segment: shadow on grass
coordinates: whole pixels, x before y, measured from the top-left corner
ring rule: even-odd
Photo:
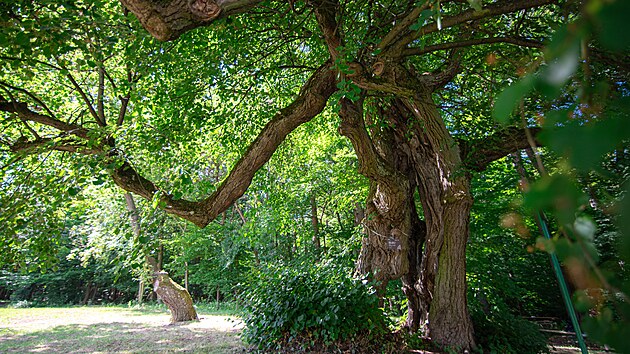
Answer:
[[[199,315],[237,316],[240,314],[237,306],[232,303],[222,303],[218,306],[214,303],[196,303],[195,307]],[[127,310],[134,315],[159,315],[164,314],[171,315],[165,304],[147,303],[147,304],[128,306],[123,305],[112,307],[115,308],[119,308]]]
[[[131,323],[114,322],[110,323],[100,323],[85,325],[63,325],[44,330],[22,334],[0,336],[0,353],[33,353],[37,352],[56,353],[88,353],[95,352],[118,353],[122,352],[143,353],[169,352],[214,353],[244,353],[244,347],[236,331],[227,332],[209,328],[201,328],[185,325],[151,326],[139,323]]]

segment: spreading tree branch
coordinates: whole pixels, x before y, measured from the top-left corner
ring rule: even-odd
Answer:
[[[27,104],[22,102],[16,102],[0,101],[0,111],[17,114],[19,118],[28,121],[39,123],[51,127],[68,134],[71,134],[84,139],[89,139],[88,134],[88,130],[78,125],[66,123],[47,115],[41,114],[30,109],[29,109]]]
[[[317,21],[322,32],[329,52],[334,63],[339,54],[337,49],[343,45],[343,40],[340,33],[340,27],[336,20],[336,16],[339,9],[339,4],[338,0],[315,0],[311,2],[315,9],[315,13]]]
[[[85,92],[74,78],[68,70],[68,74],[66,76],[70,81],[82,98],[90,113],[94,119],[97,124],[103,127],[105,126],[103,122],[102,123],[100,119],[90,100]]]
[[[48,151],[52,150],[59,151],[77,153],[85,155],[92,155],[100,153],[103,153],[103,150],[95,147],[88,147],[84,141],[81,141],[74,138],[62,137],[60,138],[40,138],[30,141],[23,139],[19,139],[10,146],[10,150],[15,153],[30,154],[38,153],[42,150]]]
[[[487,5],[480,11],[470,9],[459,14],[443,18],[441,21],[441,29],[452,27],[463,23],[515,12],[526,9],[534,8],[559,2],[556,0],[502,0],[495,3]],[[438,31],[437,23],[430,23],[416,31],[410,32],[403,36],[392,47],[391,53],[401,53],[405,48],[410,43],[421,36],[429,34]]]
[[[261,0],[170,0],[163,1],[141,0],[121,0],[122,4],[138,18],[143,26],[151,35],[160,40],[167,41],[176,39],[182,34],[191,29],[207,25],[218,19],[245,12],[258,4]]]
[[[490,163],[506,156],[516,151],[530,147],[530,143],[524,128],[513,127],[509,127],[484,138],[467,141],[460,140],[459,143],[461,157],[464,164],[468,169],[479,172],[485,170]],[[540,132],[540,128],[535,127],[527,129],[535,136]]]
[[[147,199],[152,199],[156,193],[162,193],[159,197],[168,213],[177,215],[192,222],[201,227],[205,226],[233,204],[237,199],[241,197],[249,186],[257,170],[265,164],[288,135],[300,125],[309,121],[321,112],[325,107],[329,98],[336,89],[335,73],[331,68],[330,63],[326,63],[316,71],[302,88],[299,95],[290,105],[279,111],[271,121],[267,124],[234,167],[228,176],[213,194],[205,199],[196,202],[177,199],[160,191],[152,182],[138,174],[129,163],[125,162],[113,171],[112,177],[117,185],[126,190],[137,194]]]
[[[13,86],[5,82],[0,81],[0,86],[4,86],[6,88],[20,92],[24,93],[32,99],[43,108],[44,108],[49,115],[54,118],[54,114],[53,113],[45,103],[35,95],[29,91],[25,89]],[[3,99],[1,98],[0,98],[1,101]]]
[[[383,50],[395,41],[402,33],[406,32],[411,25],[415,22],[424,10],[428,9],[432,1],[426,1],[420,6],[416,7],[411,11],[400,21],[396,24],[388,34],[384,36],[377,46],[377,48]]]
[[[442,87],[451,81],[460,71],[461,55],[461,49],[457,49],[451,53],[451,54],[448,62],[444,68],[428,75],[424,75],[420,77],[420,81],[421,81],[432,91]]]
[[[539,48],[543,48],[544,44],[538,41],[522,38],[500,37],[491,37],[489,38],[479,38],[462,41],[445,43],[423,47],[424,48],[408,48],[404,50],[403,55],[408,56],[421,55],[438,51],[467,47],[478,45],[501,43],[506,43],[524,47]]]

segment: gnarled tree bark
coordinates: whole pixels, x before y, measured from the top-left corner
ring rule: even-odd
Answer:
[[[173,281],[165,271],[162,271],[155,274],[154,285],[153,289],[159,297],[168,307],[171,313],[171,323],[187,321],[198,320],[197,314],[193,304],[192,298],[187,290]]]
[[[124,6],[136,16],[147,31],[156,38],[163,41],[173,40],[178,38],[182,34],[191,29],[210,24],[215,20],[239,13],[245,12],[262,0],[168,0],[164,1],[148,0],[121,0]]]

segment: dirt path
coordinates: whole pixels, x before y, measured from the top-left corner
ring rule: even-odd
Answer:
[[[0,353],[7,353],[170,353],[186,352],[191,353],[236,353],[243,352],[245,348],[239,337],[242,326],[225,316],[205,315],[200,313],[200,321],[174,325],[168,325],[170,316],[160,311],[99,307],[76,307],[67,308],[0,309]]]

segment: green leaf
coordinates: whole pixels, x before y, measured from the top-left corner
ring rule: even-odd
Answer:
[[[15,37],[16,43],[21,46],[23,47],[31,45],[30,44],[30,38],[28,34],[24,32],[18,32]]]
[[[428,19],[432,17],[435,11],[431,10],[427,9],[427,10],[422,11],[416,22],[409,27],[411,30],[416,31],[423,27]]]
[[[580,236],[589,241],[592,241],[594,238],[596,230],[597,229],[595,224],[590,218],[584,217],[578,217],[574,222],[573,227],[576,233]]]
[[[623,112],[630,110],[630,98],[624,98],[613,103],[602,118],[591,122],[585,122],[577,119],[562,123],[562,119],[567,119],[567,111],[560,111],[550,115],[550,119],[561,125],[554,129],[543,130],[538,138],[558,154],[567,158],[572,166],[581,171],[597,170],[606,155],[622,145],[625,140],[630,139],[630,125],[628,119]]]
[[[630,13],[630,1],[624,0],[618,0],[605,5],[601,10],[597,16],[598,21],[597,36],[603,45],[614,51],[626,51],[630,50],[630,36],[626,35],[630,32],[630,21],[627,20]]]
[[[482,9],[482,1],[480,0],[467,0],[470,5],[473,9],[477,11],[481,11]]]
[[[182,186],[186,186],[192,184],[192,180],[188,174],[185,174],[181,176],[181,182]]]
[[[530,76],[526,76],[505,89],[497,96],[494,105],[492,115],[495,120],[502,124],[507,124],[514,109],[525,96],[532,91],[534,82],[533,78]]]
[[[550,210],[554,211],[560,225],[573,225],[576,217],[575,211],[588,202],[588,198],[572,180],[568,176],[557,174],[559,175],[546,176],[535,182],[524,196],[524,205],[527,209],[534,210]]]
[[[70,187],[67,189],[67,193],[71,196],[74,196],[78,194],[81,190],[80,188],[76,187]]]
[[[579,63],[580,49],[579,42],[574,42],[569,48],[565,49],[559,57],[551,61],[551,62],[542,72],[541,76],[548,84],[558,88],[558,91],[576,71]]]

